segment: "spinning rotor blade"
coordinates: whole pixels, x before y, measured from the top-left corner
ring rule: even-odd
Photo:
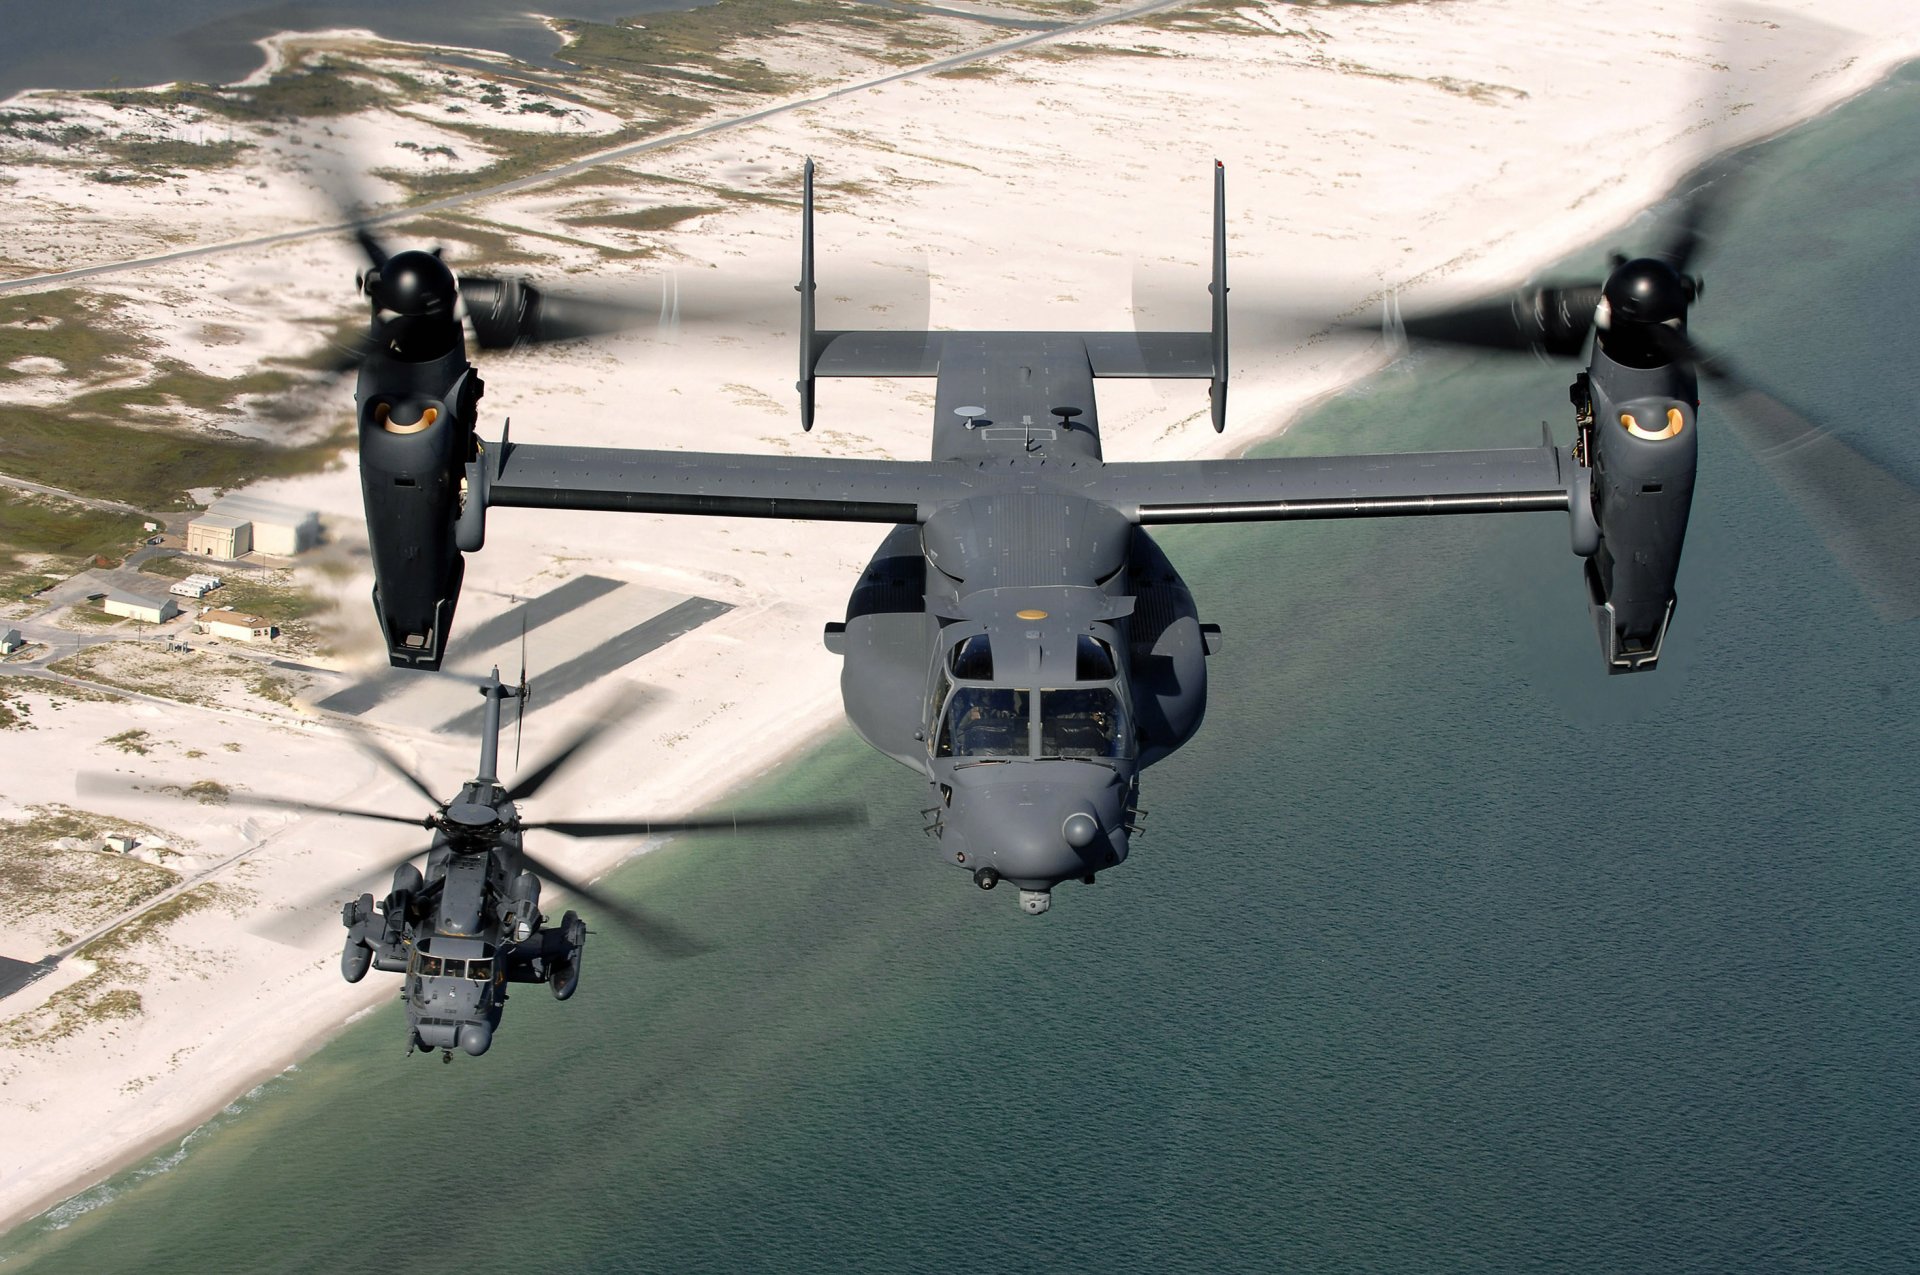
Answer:
[[[1544,287],[1425,314],[1403,315],[1394,303],[1389,306],[1386,323],[1391,336],[1492,350],[1531,351],[1561,357],[1577,357],[1583,351],[1603,289],[1598,282]],[[1345,331],[1354,331],[1359,325],[1342,325]]]
[[[1668,353],[1727,391],[1728,422],[1802,512],[1840,564],[1860,584],[1884,619],[1901,622],[1920,615],[1920,564],[1915,564],[1915,546],[1920,544],[1920,489],[1758,386],[1722,357],[1703,350],[1686,332],[1664,329]]]
[[[592,744],[618,721],[616,713],[610,708],[592,717],[539,763],[534,769],[519,777],[507,794],[507,800],[517,802],[533,795],[559,771],[565,767],[575,755]]]
[[[438,811],[444,811],[446,803],[435,796],[425,782],[404,765],[376,740],[362,729],[351,729],[346,732],[347,739],[362,753],[406,782],[428,801]]]
[[[378,880],[391,875],[401,865],[428,854],[431,847],[420,847],[360,871],[345,882],[310,891],[287,904],[283,909],[247,927],[250,932],[277,942],[295,944],[316,937],[323,927],[332,927],[335,934],[339,934],[340,908],[345,901],[362,893],[379,891]],[[320,911],[325,906],[331,911]]]
[[[421,818],[306,801],[250,792],[231,792],[226,799],[231,804],[300,811],[308,813],[343,816],[404,824],[416,827],[426,826],[428,821]]]
[[[668,921],[650,915],[633,905],[622,903],[556,869],[546,862],[523,852],[523,858],[539,875],[610,916],[649,945],[666,956],[677,959],[699,955],[711,949]]]
[[[571,837],[585,838],[738,830],[835,828],[868,825],[867,811],[859,806],[841,805],[797,810],[764,812],[735,816],[724,815],[666,820],[549,821],[520,824],[522,831],[547,830]]]
[[[235,804],[368,819],[420,827],[424,821],[419,818],[256,793],[228,791],[205,799],[221,804]],[[199,799],[193,789],[173,784],[159,784],[145,788],[131,776],[83,770],[75,774],[76,795],[126,796],[133,795]]]

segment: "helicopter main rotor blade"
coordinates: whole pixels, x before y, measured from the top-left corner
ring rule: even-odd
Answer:
[[[678,959],[699,955],[709,950],[707,946],[668,921],[651,915],[636,906],[617,901],[532,855],[523,852],[523,857],[538,874],[613,918],[654,949],[671,958]]]
[[[347,900],[367,891],[381,878],[390,876],[401,865],[428,854],[431,846],[410,849],[402,854],[357,872],[345,882],[326,886],[303,894],[260,922],[247,926],[250,932],[277,942],[293,944],[317,937],[326,922],[338,927],[340,921],[339,906]],[[334,909],[330,913],[318,911],[324,905]]]
[[[655,835],[710,831],[837,828],[869,824],[866,809],[853,804],[805,809],[663,820],[547,821],[520,824],[521,831],[543,830],[579,838]]]
[[[221,804],[234,804],[367,819],[421,827],[424,821],[420,818],[245,791],[225,791],[213,796],[202,796],[190,788],[172,784],[161,784],[151,788],[143,787],[130,776],[93,771],[82,771],[74,774],[76,794],[81,796],[96,795],[112,796],[139,795],[206,800]]]
[[[1756,384],[1723,357],[1703,349],[1685,332],[1666,328],[1661,339],[1672,358],[1692,364],[1701,376],[1720,385],[1727,392],[1728,422],[1791,498],[1842,566],[1857,581],[1885,620],[1904,621],[1920,615],[1920,563],[1916,563],[1915,547],[1920,545],[1920,489]]]
[[[507,800],[517,802],[533,795],[580,752],[591,745],[614,724],[618,717],[609,707],[588,720],[532,770],[519,777],[513,787],[508,790]]]
[[[226,800],[232,804],[291,810],[308,813],[349,817],[404,824],[415,827],[430,826],[430,821],[416,816],[405,816],[381,812],[242,791],[229,793]]]
[[[436,796],[422,779],[397,759],[394,755],[362,728],[350,728],[345,733],[347,738],[359,751],[403,780],[430,803],[437,810],[444,810],[447,803]]]

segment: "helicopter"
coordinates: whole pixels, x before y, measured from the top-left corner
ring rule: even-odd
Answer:
[[[859,813],[843,807],[667,820],[632,819],[523,821],[516,804],[536,793],[607,730],[615,718],[605,713],[593,717],[509,786],[498,776],[503,704],[514,702],[523,714],[529,691],[524,675],[517,686],[502,684],[497,667],[478,685],[485,707],[478,771],[450,801],[437,798],[423,780],[364,732],[351,736],[360,749],[433,804],[424,818],[242,792],[228,798],[244,804],[421,826],[434,833],[422,869],[412,862],[421,852],[413,849],[393,870],[390,890],[381,900],[366,892],[344,904],[340,916],[346,932],[339,965],[346,982],[357,983],[372,969],[404,975],[401,997],[406,1008],[408,1053],[440,1051],[449,1063],[456,1048],[475,1057],[487,1052],[499,1027],[510,983],[545,983],[556,1000],[568,1001],[578,989],[589,928],[572,909],[553,925],[541,907],[543,878],[594,905],[665,956],[697,955],[704,948],[669,922],[611,898],[525,849],[525,833],[541,830],[579,839],[749,828],[837,826],[860,819]]]
[[[1025,914],[1047,913],[1056,884],[1086,882],[1124,861],[1141,826],[1140,773],[1193,738],[1205,712],[1208,658],[1222,642],[1149,529],[1170,524],[1553,512],[1567,515],[1607,673],[1636,674],[1657,668],[1675,609],[1674,583],[1692,503],[1700,375],[1730,386],[1787,446],[1772,451],[1792,491],[1816,493],[1809,508],[1858,529],[1868,520],[1845,505],[1833,473],[1880,499],[1872,528],[1851,537],[1850,567],[1903,614],[1920,612],[1920,586],[1905,562],[1920,525],[1915,490],[1757,388],[1687,334],[1687,310],[1702,288],[1691,269],[1712,201],[1690,203],[1677,238],[1648,256],[1619,259],[1606,280],[1404,320],[1407,334],[1578,355],[1596,330],[1588,366],[1573,382],[1573,444],[1427,453],[1111,463],[1102,454],[1093,383],[1105,377],[1207,379],[1214,429],[1225,427],[1228,380],[1225,172],[1214,163],[1211,327],[1201,332],[822,331],[814,310],[813,161],[802,172],[799,394],[802,429],[812,428],[818,376],[937,378],[930,460],[912,462],[540,445],[484,441],[475,430],[473,372],[455,323],[429,351],[387,346],[361,365],[358,395],[362,479],[375,567],[374,601],[394,665],[431,669],[440,661],[466,554],[482,548],[487,508],[513,507],[872,522],[890,527],[824,642],[841,657],[844,709],[859,735],[926,781],[926,829],[943,857],[985,890],[1009,882]],[[408,252],[380,266],[389,279],[417,269],[423,283],[400,299],[417,314],[452,315],[462,286]]]

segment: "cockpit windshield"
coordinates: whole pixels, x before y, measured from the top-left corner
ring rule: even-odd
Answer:
[[[934,756],[985,757],[1026,757],[1029,750],[1029,704],[1032,693],[1022,688],[960,686],[951,695],[938,737]]]
[[[1068,758],[1119,758],[1131,755],[1132,734],[1121,699],[1112,688],[1098,687],[1045,690],[1041,691],[1041,756]]]

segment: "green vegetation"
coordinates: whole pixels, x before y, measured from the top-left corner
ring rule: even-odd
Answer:
[[[206,690],[210,675],[219,673],[217,657],[213,668],[208,666],[208,658],[196,652],[178,652],[165,649],[158,644],[101,643],[84,648],[48,666],[50,671],[113,689],[164,698],[187,704],[211,705],[215,700]]]
[[[0,546],[8,550],[82,558],[102,555],[117,558],[144,535],[142,519],[135,515],[98,510],[53,498],[41,497],[0,489]]]
[[[16,1048],[59,1041],[93,1026],[138,1016],[143,1008],[140,993],[126,983],[145,976],[149,970],[134,959],[140,947],[161,937],[166,929],[186,917],[215,906],[229,906],[237,900],[231,888],[209,882],[189,889],[154,907],[80,948],[75,957],[95,963],[95,971],[54,995],[36,1011],[13,1019],[0,1036],[0,1045]]]
[[[187,786],[181,790],[183,795],[203,804],[211,805],[224,804],[229,800],[230,790],[224,785],[214,780],[201,780]],[[188,756],[204,755],[189,749]]]
[[[147,509],[192,508],[185,491],[192,487],[236,488],[261,478],[289,476],[323,469],[347,441],[351,427],[346,425],[330,439],[298,447],[278,447],[248,439],[135,426],[86,416],[111,404],[191,402],[201,406],[221,392],[233,396],[287,383],[284,374],[266,373],[225,382],[181,369],[150,386],[97,392],[74,399],[71,415],[59,420],[33,409],[0,406],[0,472],[88,495],[115,499]]]
[[[112,360],[142,357],[147,346],[127,331],[126,300],[115,296],[64,289],[23,295],[0,296],[0,383],[16,382],[28,374],[14,371],[9,364],[26,357],[54,359],[73,377],[99,376],[114,370],[108,366]]]
[[[188,85],[162,90],[103,91],[89,95],[119,108],[167,109],[184,106],[196,108],[216,117],[245,122],[290,121],[350,115],[386,101],[392,92],[408,87],[408,77],[384,76],[322,56],[309,65],[282,68],[263,85],[240,87]]]
[[[0,730],[30,727],[31,707],[24,699],[8,687],[0,686]]]
[[[562,218],[564,224],[575,227],[592,227],[644,232],[666,231],[682,222],[721,211],[719,207],[711,205],[656,205],[655,206],[637,211],[582,215]]]
[[[259,616],[283,628],[297,626],[301,621],[331,609],[331,602],[294,581],[287,572],[259,573],[222,575],[223,586],[201,599],[202,605]],[[185,555],[150,558],[140,566],[141,572],[178,580],[201,570],[203,564]]]
[[[129,729],[102,741],[130,754],[147,755],[151,750],[147,743],[151,737],[147,731],[140,729]]]

